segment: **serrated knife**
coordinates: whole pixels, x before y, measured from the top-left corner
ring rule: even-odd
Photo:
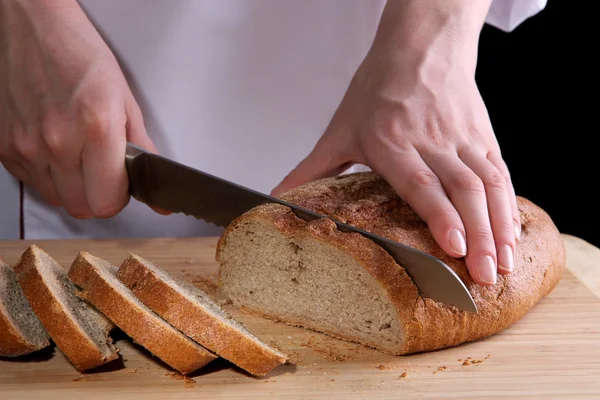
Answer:
[[[477,307],[469,291],[456,273],[440,260],[426,253],[405,245],[341,222],[299,206],[245,187],[146,151],[128,142],[126,151],[125,164],[129,179],[129,190],[132,197],[146,204],[155,206],[174,213],[182,213],[221,227],[225,227],[242,214],[259,205],[267,203],[277,203],[288,207],[300,218],[306,221],[324,218],[331,219],[340,231],[360,233],[386,250],[406,271],[418,289],[421,296],[453,306],[460,310],[477,313]]]

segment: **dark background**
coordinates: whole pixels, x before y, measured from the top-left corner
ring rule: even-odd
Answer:
[[[600,113],[597,107],[597,64],[593,61],[600,47],[596,41],[597,35],[591,30],[593,11],[585,7],[583,2],[568,0],[549,0],[545,9],[508,34],[486,24],[481,35],[476,79],[486,105],[505,160],[510,170],[516,194],[528,198],[548,212],[561,232],[577,236],[600,247],[599,219],[597,192],[600,155],[595,144],[599,129],[596,121]]]

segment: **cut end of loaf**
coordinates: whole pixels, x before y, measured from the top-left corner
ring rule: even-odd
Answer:
[[[203,291],[186,280],[173,276],[149,261],[135,254],[130,254],[119,269],[118,277],[143,303],[171,324],[200,344],[253,375],[262,376],[277,366],[287,361],[287,356],[276,349],[263,342],[239,322],[235,320]]]
[[[89,304],[77,297],[78,288],[68,277],[65,269],[60,266],[53,258],[36,245],[31,245],[23,254],[14,268],[20,284],[34,311],[55,343],[79,372],[103,365],[118,358],[118,351],[112,343],[109,332],[112,326],[101,313]]]
[[[16,357],[26,355],[43,349],[50,345],[50,339],[44,327],[32,309],[18,282],[16,274],[11,266],[5,263],[0,258],[0,356],[9,357]]]
[[[299,325],[329,334],[336,337],[369,345],[393,353],[401,352],[404,345],[404,331],[394,307],[387,293],[356,259],[332,244],[322,240],[315,233],[332,232],[325,221],[312,223],[292,236],[288,236],[266,219],[255,218],[250,220],[242,220],[229,230],[219,253],[220,271],[220,282],[224,290],[236,305],[270,318]]]

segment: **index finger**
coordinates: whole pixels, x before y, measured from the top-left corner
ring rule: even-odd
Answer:
[[[114,107],[111,109],[102,109],[86,110],[84,127],[87,140],[81,153],[85,192],[88,204],[94,216],[101,218],[109,218],[119,213],[129,202],[128,181],[126,170],[124,165],[126,148],[125,119],[123,109]]]

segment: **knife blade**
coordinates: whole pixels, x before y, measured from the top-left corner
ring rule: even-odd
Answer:
[[[131,196],[140,202],[159,207],[174,213],[182,213],[225,228],[237,217],[257,206],[268,203],[277,203],[288,207],[300,218],[306,221],[325,218],[332,220],[341,232],[356,232],[373,241],[389,253],[399,265],[403,267],[418,289],[421,296],[453,306],[460,310],[477,313],[477,307],[469,291],[456,273],[440,260],[431,255],[403,244],[336,220],[295,204],[256,191],[152,153],[128,142],[126,153],[125,164],[129,179],[129,191]]]

